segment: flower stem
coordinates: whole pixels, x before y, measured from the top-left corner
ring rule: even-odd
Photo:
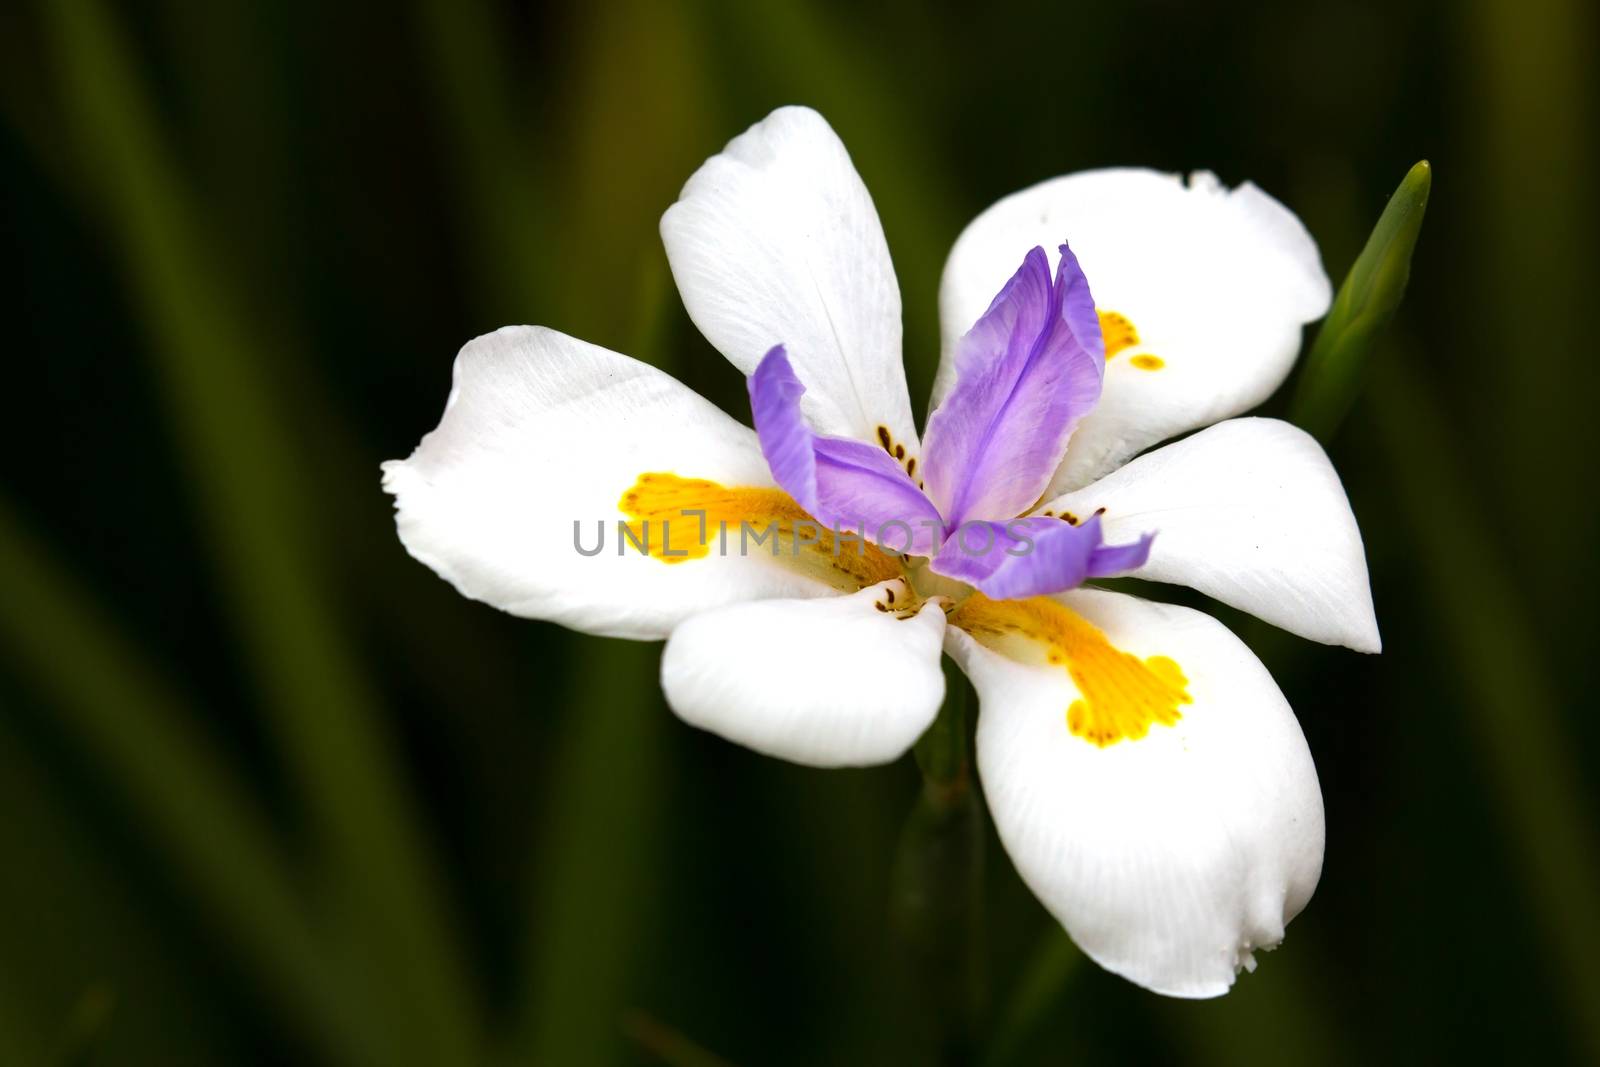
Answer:
[[[944,664],[946,676],[946,696],[937,718],[915,745],[913,754],[924,780],[924,792],[933,791],[939,798],[953,802],[958,794],[968,790],[970,783],[970,753],[968,715],[966,710],[968,682],[951,660],[945,659]]]
[[[973,1062],[985,991],[981,911],[985,835],[981,800],[972,785],[969,724],[966,712],[969,687],[963,675],[946,660],[947,695],[938,717],[914,749],[924,783],[902,832],[892,887],[891,918],[913,989],[920,1002],[916,1014],[929,1028],[926,1038],[935,1050],[934,1062],[954,1065]]]

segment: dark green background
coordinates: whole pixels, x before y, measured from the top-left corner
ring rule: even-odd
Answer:
[[[677,723],[653,681],[659,647],[586,638],[463,600],[398,546],[376,465],[406,454],[440,415],[457,347],[502,323],[542,323],[660,364],[743,418],[742,381],[692,329],[673,293],[655,223],[695,165],[777,104],[809,103],[834,123],[876,198],[904,291],[906,356],[919,409],[937,358],[935,294],[943,256],[964,222],[1001,195],[1055,174],[1108,163],[1213,169],[1231,183],[1253,178],[1307,221],[1337,281],[1407,167],[1430,158],[1436,182],[1407,303],[1375,358],[1370,386],[1331,447],[1364,530],[1386,651],[1374,658],[1293,640],[1224,615],[1260,652],[1298,712],[1322,776],[1329,838],[1321,887],[1280,950],[1220,1002],[1170,1002],[1070,962],[1012,1062],[1366,1063],[1600,1058],[1600,878],[1596,850],[1594,351],[1589,333],[1597,287],[1595,9],[1583,0],[1324,4],[1051,3],[1034,9],[624,1],[555,7],[434,0],[364,3],[37,0],[0,11],[0,185],[9,262],[0,461],[0,1063],[700,1063],[686,1039],[740,1064],[921,1062],[931,1027],[889,939],[886,903],[895,842],[919,781],[910,762],[868,772],[814,772],[761,758]],[[985,889],[990,1019],[1005,1018],[1028,962],[1054,929],[991,839]]]

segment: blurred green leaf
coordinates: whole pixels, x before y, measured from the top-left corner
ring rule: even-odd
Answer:
[[[455,200],[465,228],[475,243],[472,265],[478,290],[483,294],[484,311],[499,321],[528,321],[527,309],[553,277],[545,251],[549,213],[541,210],[541,187],[548,182],[533,150],[536,143],[517,118],[510,65],[500,41],[505,35],[489,5],[479,0],[419,0],[413,7],[418,39],[453,160],[446,173],[455,184]]]
[[[504,1060],[507,1065],[628,1062],[621,1026],[633,964],[638,961],[653,888],[666,749],[663,733],[672,721],[658,692],[658,644],[582,638],[566,706],[574,709],[557,744],[537,854],[542,856],[524,930],[522,1003]]]
[[[1031,1037],[1041,1029],[1048,1016],[1059,1004],[1068,982],[1086,960],[1061,926],[1052,923],[1044,941],[1037,949],[1018,980],[1005,1010],[996,1026],[984,1062],[990,1067],[999,1067],[1018,1062]]]
[[[1600,847],[1554,685],[1556,670],[1543,653],[1540,629],[1533,623],[1508,573],[1506,546],[1491,542],[1475,515],[1481,509],[1470,482],[1451,454],[1449,433],[1428,392],[1415,381],[1411,353],[1396,353],[1373,392],[1377,428],[1385,445],[1396,503],[1419,549],[1412,555],[1432,590],[1428,603],[1449,652],[1465,727],[1475,741],[1506,821],[1504,837],[1523,862],[1519,875],[1533,899],[1548,953],[1561,969],[1575,1032],[1600,1062],[1600,946]]]
[[[1290,408],[1290,419],[1323,441],[1330,439],[1352,406],[1360,390],[1374,344],[1399,307],[1409,279],[1411,258],[1422,226],[1431,186],[1431,166],[1424,160],[1411,169],[1393,194],[1336,296],[1302,369]]]
[[[6,577],[0,603],[0,635],[11,658],[29,672],[60,714],[57,723],[140,817],[145,833],[173,857],[204,908],[215,915],[279,1001],[306,1022],[308,1031],[328,1041],[337,1053],[355,1058],[327,967],[301,909],[285,857],[253,799],[239,790],[222,756],[188,726],[196,714],[151,670],[46,551],[23,531],[0,500],[0,573]]]
[[[625,1021],[625,1030],[636,1044],[655,1060],[669,1067],[733,1067],[729,1061],[717,1055],[678,1031],[643,1013],[634,1012]]]
[[[463,1063],[475,1061],[478,1042],[466,971],[444,918],[442,899],[368,687],[350,656],[333,607],[322,592],[309,509],[295,472],[306,464],[291,448],[292,409],[272,386],[265,332],[243,320],[222,253],[210,244],[196,202],[168,154],[145,86],[119,28],[99,2],[37,5],[52,38],[54,67],[77,142],[147,327],[178,435],[195,479],[224,587],[251,658],[255,679],[320,837],[320,855],[339,932],[353,936],[344,956],[352,993],[370,1001],[371,1039],[386,1042],[388,1062]]]
[[[0,1062],[11,1064],[47,1063],[44,1040],[35,1032],[36,1022],[20,1010],[21,999],[17,992],[16,961],[6,960],[0,971]]]
[[[116,1007],[117,999],[115,991],[107,985],[96,983],[83,991],[66,1022],[66,1031],[62,1037],[54,1061],[57,1067],[78,1067],[92,1062],[97,1048],[103,1043],[104,1031]]]

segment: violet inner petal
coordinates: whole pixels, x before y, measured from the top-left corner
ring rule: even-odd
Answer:
[[[815,434],[804,422],[799,402],[805,389],[796,376],[781,344],[770,350],[749,379],[748,387],[759,441],[775,480],[813,517],[831,529],[857,532],[887,549],[931,556],[938,543],[942,523],[937,510],[897,462],[881,449],[855,440]]]
[[[983,315],[956,346],[956,385],[929,421],[924,458],[927,493],[943,513],[951,530],[970,518],[1002,518],[1016,515],[1032,507],[1059,463],[1075,424],[1098,402],[1104,370],[1103,343],[1092,294],[1074,255],[1064,243],[1053,283],[1044,249],[1035,246]]]

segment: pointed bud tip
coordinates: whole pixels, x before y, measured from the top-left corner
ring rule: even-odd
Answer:
[[[1397,194],[1404,194],[1409,199],[1417,201],[1425,205],[1431,190],[1432,171],[1430,162],[1425,159],[1413,165],[1405,176],[1397,190]]]

